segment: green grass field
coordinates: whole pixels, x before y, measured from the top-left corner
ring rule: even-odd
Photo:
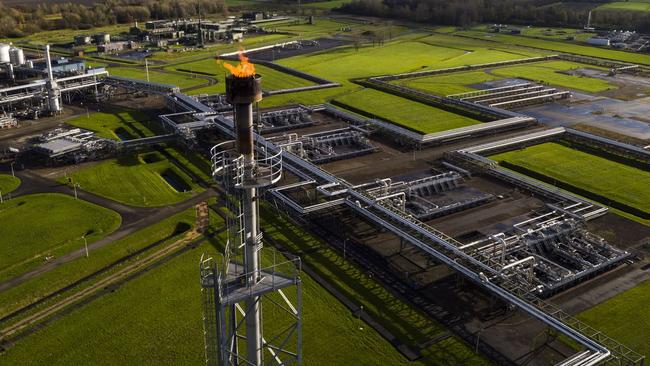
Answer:
[[[195,222],[195,209],[191,208],[185,211],[170,217],[141,230],[137,231],[109,244],[91,251],[88,258],[84,257],[61,265],[44,274],[27,280],[20,284],[4,291],[0,292],[0,318],[21,308],[89,275],[121,258],[143,249],[153,243],[161,241],[160,246],[167,245],[180,237],[182,233],[194,226]],[[146,252],[132,258],[136,260],[141,258]],[[78,242],[79,247],[83,247],[83,242]]]
[[[650,172],[567,147],[556,143],[545,143],[523,149],[496,155],[490,158],[499,161],[503,161],[535,171],[547,176],[625,204],[646,212],[650,212]]]
[[[546,62],[507,67],[492,70],[494,75],[505,77],[522,78],[533,81],[560,87],[574,89],[593,93],[616,89],[615,86],[604,80],[588,77],[584,77],[562,73],[570,70],[589,67],[594,68],[587,65],[564,61],[550,61]]]
[[[21,182],[20,179],[7,174],[0,174],[0,192],[3,196],[16,189],[19,187]]]
[[[105,236],[118,228],[121,222],[120,216],[115,212],[82,200],[76,200],[70,196],[59,194],[36,194],[14,198],[0,204],[0,235],[2,239],[0,247],[0,279],[7,279],[36,266],[44,261],[46,256],[58,256],[79,248],[83,248],[83,236],[86,236],[88,242],[93,242]]]
[[[511,35],[487,33],[483,31],[470,30],[466,31],[460,31],[456,33],[476,39],[491,40],[506,45],[506,44],[537,48],[556,52],[560,52],[600,58],[645,65],[650,65],[650,55],[639,53],[621,51],[578,44],[574,42],[567,42],[539,39],[535,39],[530,37]]]
[[[353,110],[357,109],[360,114],[362,110],[366,116],[382,119],[425,134],[439,132],[480,123],[479,121],[473,119],[420,103],[372,89],[366,89],[349,94],[336,99],[336,101],[341,103]]]
[[[586,32],[582,29],[564,28],[534,27],[526,27],[521,29],[522,31],[522,35],[531,37],[548,39],[551,40],[565,40],[569,37],[572,37],[574,41],[586,42],[586,40],[597,34]]]
[[[100,112],[95,112],[74,118],[65,123],[77,127],[93,131],[100,137],[117,140],[128,140],[143,137],[147,137],[157,135],[154,131],[161,132],[156,122],[152,123],[149,117],[140,111],[121,108],[112,108],[112,107]]]
[[[274,30],[280,32],[286,32],[298,35],[301,38],[311,38],[309,39],[347,33],[341,30],[348,27],[354,32],[385,32],[388,37],[395,37],[407,31],[406,27],[392,25],[387,22],[376,21],[374,22],[367,22],[355,21],[351,19],[339,19],[325,18],[317,17],[314,24],[284,22],[281,24],[266,24],[265,28]],[[324,9],[330,9],[341,5],[348,0],[337,0],[333,1],[323,1],[314,3],[304,4],[305,7],[310,7]]]
[[[190,171],[198,180],[202,180],[205,182],[212,182],[213,179],[211,175],[211,163],[208,157],[199,152],[189,151],[184,151],[180,148],[166,148],[164,151],[168,160],[175,160],[186,169]]]
[[[481,70],[476,71],[472,71],[438,75],[416,78],[399,80],[394,82],[395,83],[442,96],[467,92],[475,90],[471,85],[499,79],[498,77],[488,74]]]
[[[159,206],[171,204],[190,198],[193,194],[202,191],[188,176],[168,161],[158,151],[136,155],[112,159],[84,169],[72,174],[73,181],[81,185],[82,189],[116,201],[135,206]],[[165,176],[177,183],[179,190],[176,189],[162,177]],[[63,177],[60,181],[66,181]]]
[[[123,286],[23,340],[0,356],[3,364],[37,364],[60,365],[82,364],[105,365],[144,365],[153,364],[178,365],[195,365],[204,363],[201,294],[197,275],[199,255],[204,251],[215,252],[207,245],[203,245]],[[347,311],[330,295],[307,276],[303,275],[304,331],[303,337],[305,348],[304,363],[311,365],[334,365],[344,361],[353,364],[369,365],[384,362],[393,365],[405,364],[404,360],[386,341]]]
[[[593,66],[564,61],[545,61],[522,65],[447,74],[400,80],[395,83],[440,95],[447,95],[472,91],[472,85],[505,78],[521,78],[544,84],[595,93],[613,89],[617,87],[604,80],[588,77],[583,77],[566,74],[571,70],[583,68],[594,68]]]
[[[181,89],[185,89],[198,86],[203,84],[207,84],[208,81],[202,78],[191,76],[193,75],[184,75],[176,73],[166,73],[150,69],[149,72],[149,80],[156,83],[174,85],[180,87]],[[110,67],[108,70],[110,75],[142,80],[147,80],[146,72],[144,68],[120,67]]]
[[[212,240],[150,271],[94,301],[53,322],[46,327],[18,342],[0,356],[1,363],[64,365],[75,364],[114,365],[170,364],[177,365],[193,365],[203,363],[203,328],[201,318],[202,311],[199,284],[196,278],[198,261],[202,252],[213,253],[222,249],[219,243]],[[417,362],[407,362],[397,350],[370,327],[354,315],[304,272],[301,276],[303,289],[303,324],[304,362],[310,365],[338,365],[342,364],[371,365],[387,364],[392,365],[488,365],[486,360],[474,354],[473,350],[452,336],[435,343],[423,351],[424,358]],[[377,292],[387,292],[371,279],[365,279],[362,286],[372,286],[374,295],[389,303],[388,307],[379,302],[373,305],[396,312],[394,316],[414,320],[414,332],[426,336],[430,325],[415,318],[412,310],[398,300]],[[293,237],[285,226],[265,223],[270,235],[277,239]],[[298,246],[300,241],[312,240],[303,235],[292,243]],[[376,297],[360,298],[364,302]],[[268,331],[273,323],[265,323]],[[267,250],[266,261],[270,258]]]
[[[329,10],[336,8],[338,8],[347,3],[351,2],[351,0],[331,0],[329,1],[323,1],[315,2],[303,3],[302,7],[309,8],[313,8]]]
[[[438,34],[431,35],[419,33],[402,37],[395,41],[387,43],[383,46],[374,47],[369,45],[361,47],[357,52],[353,46],[346,46],[326,51],[279,60],[279,63],[335,81],[344,82],[357,78],[430,69],[437,69],[481,63],[519,59],[541,55],[536,52],[517,50],[506,47],[499,48],[489,43]]]
[[[602,332],[641,354],[650,355],[650,315],[647,310],[650,302],[650,280],[641,284],[606,301],[586,311],[579,314],[578,318]]]
[[[509,60],[540,56],[543,52],[532,51],[506,45],[499,46],[483,41],[440,34],[414,33],[401,36],[381,46],[366,45],[356,50],[351,45],[330,50],[278,60],[278,63],[341,83],[342,87],[336,88],[276,96],[266,98],[261,104],[266,107],[292,103],[316,104],[334,100],[354,100],[357,108],[380,115],[374,110],[378,102],[358,97],[363,94],[354,93],[363,89],[350,80],[379,75],[461,66],[470,64]],[[403,123],[430,131],[440,131],[448,128],[445,124],[452,126],[466,125],[473,122],[463,117],[444,112],[445,120],[443,125],[437,120],[435,126],[428,122],[423,125],[418,121],[407,121]],[[418,103],[411,103],[402,98],[394,97],[381,92],[385,101],[405,101],[407,105],[438,117],[438,110]],[[390,114],[417,115],[400,107]],[[381,110],[387,110],[387,106],[382,106]],[[393,115],[397,119],[405,117]]]
[[[615,1],[598,6],[595,10],[599,12],[602,11],[622,11],[645,12],[650,12],[650,2],[646,1]]]

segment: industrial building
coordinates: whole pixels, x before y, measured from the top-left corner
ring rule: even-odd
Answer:
[[[85,62],[83,61],[74,60],[63,57],[52,59],[51,64],[51,70],[54,75],[59,76],[66,76],[83,74],[86,69]],[[33,63],[33,69],[39,71],[44,74],[47,72],[48,66],[46,60],[39,60]]]
[[[94,132],[76,128],[59,128],[46,133],[34,139],[32,146],[33,150],[45,157],[47,164],[58,163],[76,163],[87,160],[96,160],[114,153],[117,146],[115,141],[96,137]]]

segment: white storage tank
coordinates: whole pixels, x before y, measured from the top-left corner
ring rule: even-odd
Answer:
[[[19,48],[10,48],[9,53],[10,60],[11,64],[15,66],[19,66],[25,64],[25,58],[23,50]]]
[[[9,53],[10,45],[2,43],[0,43],[0,63],[8,63],[10,62],[10,58]]]

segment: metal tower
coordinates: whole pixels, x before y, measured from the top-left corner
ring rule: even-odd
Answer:
[[[60,89],[57,83],[53,76],[50,51],[50,46],[49,44],[45,46],[45,51],[47,71],[47,75],[48,77],[46,83],[47,97],[48,111],[53,115],[61,112],[61,94]]]
[[[266,147],[255,145],[253,126],[253,105],[262,99],[261,79],[259,75],[230,75],[226,80],[226,99],[234,106],[233,117],[236,141],[223,143],[216,146],[211,150],[213,177],[224,186],[229,214],[227,222],[229,238],[224,252],[223,263],[219,264],[211,258],[201,258],[200,270],[204,307],[204,319],[206,350],[206,364],[211,365],[302,365],[301,348],[301,285],[299,275],[300,263],[298,258],[289,260],[274,253],[262,257],[262,235],[259,225],[259,190],[280,181],[282,170],[282,151],[271,153]],[[267,318],[266,327],[262,327],[263,316]],[[261,304],[264,297],[264,312]]]

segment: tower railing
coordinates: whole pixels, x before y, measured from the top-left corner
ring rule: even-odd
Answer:
[[[263,153],[258,155],[254,162],[245,162],[243,155],[238,154],[233,148],[227,148],[229,142],[225,142],[214,146],[211,150],[211,156],[212,174],[215,179],[224,180],[224,184],[231,184],[236,188],[259,188],[268,186],[276,183],[282,178],[282,151],[280,150],[274,153],[269,152],[261,145],[258,150]],[[245,174],[248,163],[253,166],[250,170],[250,175]],[[230,180],[230,182],[225,182],[225,180]]]

